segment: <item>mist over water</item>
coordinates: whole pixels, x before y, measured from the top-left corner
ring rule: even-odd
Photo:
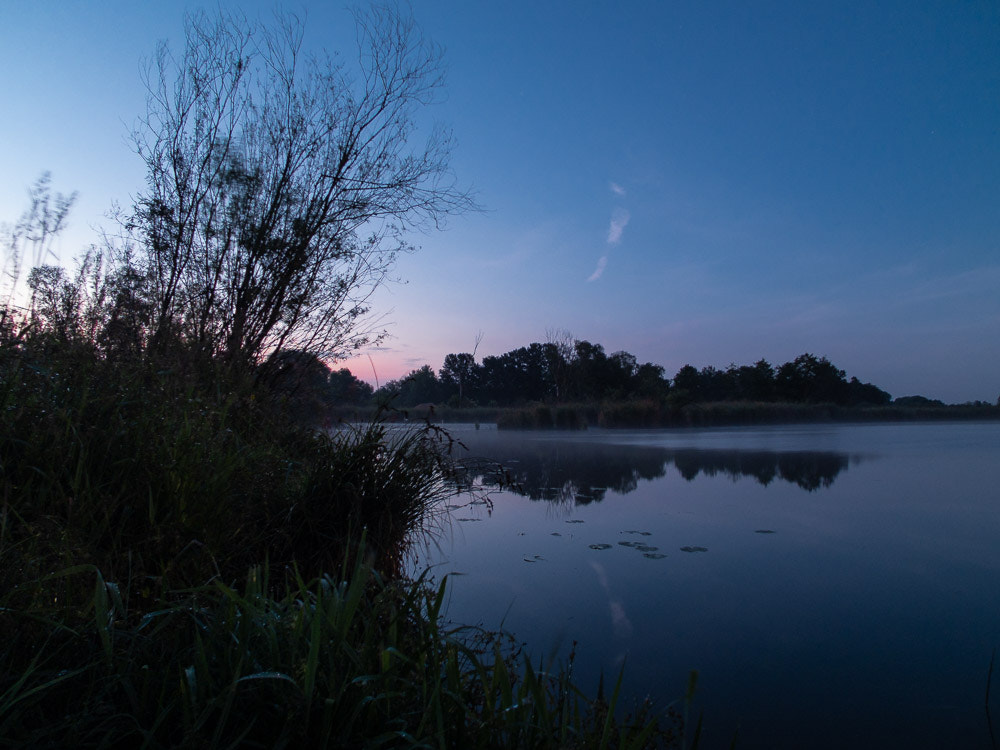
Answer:
[[[457,429],[456,434],[468,447],[467,473],[479,483],[508,482],[485,503],[453,501],[448,522],[431,545],[417,547],[415,568],[431,563],[437,576],[451,574],[450,620],[512,630],[537,658],[565,658],[573,641],[578,642],[575,675],[585,689],[595,689],[601,671],[611,680],[626,663],[626,689],[634,696],[649,694],[665,703],[681,696],[689,669],[699,669],[698,707],[705,712],[704,747],[727,747],[738,730],[740,747],[989,746],[989,728],[983,706],[986,673],[994,646],[1000,645],[1000,601],[995,588],[1000,567],[999,424],[918,424],[914,425],[833,425],[704,430],[519,433]],[[499,461],[499,469],[476,459]]]

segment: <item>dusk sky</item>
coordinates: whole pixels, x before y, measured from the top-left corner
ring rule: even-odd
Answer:
[[[438,370],[446,353],[470,351],[482,330],[479,358],[543,340],[554,328],[664,366],[670,377],[685,363],[722,368],[766,358],[775,366],[809,351],[897,396],[920,394],[949,401],[996,400],[1000,390],[1000,5],[995,2],[492,2],[414,0],[412,13],[428,38],[444,47],[448,74],[444,100],[425,114],[454,131],[453,170],[460,184],[474,190],[483,211],[451,219],[445,229],[412,237],[420,250],[399,260],[395,274],[406,282],[385,287],[372,300],[392,337],[370,357],[382,382],[427,363]],[[81,193],[59,247],[63,264],[97,239],[96,227],[115,228],[105,215],[116,201],[127,208],[144,181],[143,164],[128,145],[128,130],[145,108],[139,61],[163,38],[183,46],[183,11],[217,4],[5,0],[0,6],[0,67],[3,71],[0,142],[0,221],[14,221],[26,205],[26,190],[42,171],[51,170],[55,189]],[[354,21],[339,3],[287,4],[307,16],[307,47],[354,53]],[[348,363],[357,376],[372,381],[372,366],[367,356]],[[239,3],[249,16],[269,16],[272,3]]]

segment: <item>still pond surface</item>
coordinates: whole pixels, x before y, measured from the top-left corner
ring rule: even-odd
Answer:
[[[682,695],[689,670],[699,670],[696,706],[704,715],[702,748],[728,747],[735,734],[738,747],[994,747],[984,703],[991,655],[1000,642],[1000,424],[816,425],[729,429],[542,433],[454,427],[453,434],[468,446],[467,465],[486,482],[496,479],[473,458],[496,459],[519,487],[494,493],[490,505],[454,498],[434,543],[416,546],[415,571],[432,564],[435,576],[449,575],[448,620],[513,631],[536,657],[563,659],[577,641],[576,681],[592,693],[602,670],[612,681],[626,662],[625,691],[666,703]],[[991,700],[1000,737],[1000,659]]]

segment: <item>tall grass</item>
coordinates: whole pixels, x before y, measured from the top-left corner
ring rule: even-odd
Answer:
[[[538,404],[530,407],[508,410],[497,416],[497,429],[544,429],[577,430],[586,429],[589,423],[587,407],[568,405],[551,406],[544,404]]]
[[[301,429],[238,388],[213,390],[177,378],[171,371],[113,366],[76,351],[41,359],[28,352],[0,363],[0,458],[9,549],[23,549],[40,573],[84,562],[96,564],[113,579],[132,574],[168,575],[174,584],[197,585],[207,569],[233,581],[250,565],[269,558],[275,565],[294,562],[314,574],[340,564],[344,552],[365,530],[370,550],[391,560],[406,537],[419,528],[429,507],[444,493],[448,462],[439,445],[444,439],[435,428],[391,430],[380,422],[327,435]]]
[[[268,567],[253,567],[241,588],[217,582],[178,592],[156,610],[134,611],[126,591],[103,578],[94,566],[80,566],[55,574],[92,590],[86,606],[72,616],[9,608],[4,598],[4,619],[15,624],[0,650],[0,736],[30,747],[424,747],[461,748],[590,747],[640,748],[671,745],[680,739],[681,718],[676,712],[658,713],[641,703],[630,717],[619,720],[620,680],[609,700],[588,698],[571,682],[569,669],[551,671],[508,646],[502,637],[466,628],[444,629],[440,617],[446,583],[432,590],[425,580],[392,583],[359,560],[334,576],[322,576],[308,582],[288,571],[282,581],[271,580]]]
[[[275,404],[245,383],[187,373],[147,361],[115,362],[97,357],[87,346],[28,336],[0,342],[0,745],[26,747],[637,747],[669,744],[677,738],[677,717],[640,705],[632,718],[623,718],[617,700],[589,699],[570,680],[570,671],[532,662],[499,635],[442,625],[445,587],[399,577],[403,545],[427,524],[432,510],[453,487],[447,434],[429,425],[414,429],[375,422],[322,435],[290,424]]]

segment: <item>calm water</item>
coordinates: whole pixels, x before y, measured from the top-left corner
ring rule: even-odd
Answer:
[[[908,425],[835,425],[675,431],[502,432],[457,427],[454,433],[469,445],[469,470],[492,479],[472,458],[498,459],[519,484],[519,491],[496,492],[491,506],[457,500],[434,544],[420,549],[414,565],[450,575],[449,619],[513,631],[537,657],[565,657],[573,640],[579,643],[575,675],[592,692],[602,669],[613,678],[625,660],[627,691],[668,701],[682,694],[689,669],[700,671],[696,708],[704,711],[703,747],[727,747],[738,730],[738,747],[993,747],[984,701],[990,655],[1000,640],[1000,424],[912,424]],[[1000,737],[1000,663],[991,700]]]

